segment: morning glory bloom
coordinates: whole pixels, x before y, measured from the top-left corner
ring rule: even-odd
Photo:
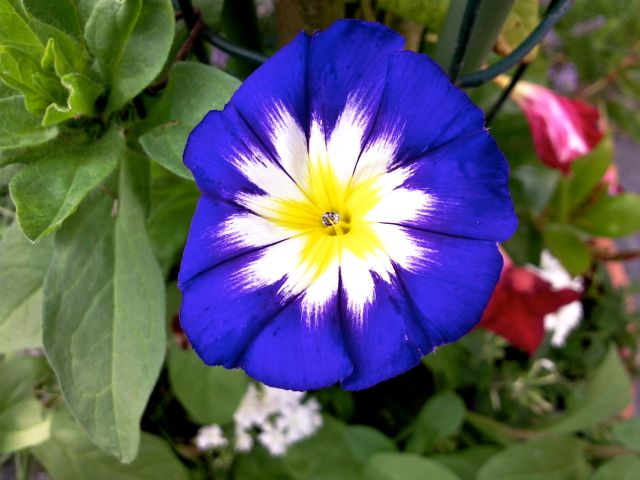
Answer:
[[[379,24],[345,20],[311,36],[302,33],[245,80],[223,111],[210,111],[190,135],[183,157],[202,193],[193,219],[178,278],[183,297],[180,321],[197,354],[208,364],[244,369],[249,375],[270,386],[295,390],[311,390],[340,382],[344,389],[363,389],[410,369],[437,346],[456,340],[477,324],[501,272],[502,259],[495,242],[509,238],[517,224],[508,191],[506,161],[484,126],[483,113],[451,82],[437,65],[426,56],[403,50],[404,38]]]

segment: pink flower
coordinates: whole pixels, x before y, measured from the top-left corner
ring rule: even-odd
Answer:
[[[577,158],[587,154],[598,144],[603,135],[599,122],[599,113],[597,109],[579,100],[571,99],[560,95],[547,88],[529,82],[521,81],[516,86],[511,96],[522,109],[529,123],[537,156],[547,165],[560,170],[566,175],[570,173],[570,164]]]
[[[535,352],[544,338],[545,332],[544,320],[547,315],[555,312],[562,307],[575,301],[581,297],[580,293],[570,288],[554,289],[552,284],[543,278],[532,268],[517,267],[503,252],[504,264],[501,276],[482,318],[479,327],[492,331],[506,339],[510,344],[531,354]]]

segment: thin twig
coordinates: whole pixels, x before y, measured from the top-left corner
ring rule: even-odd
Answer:
[[[502,90],[501,94],[494,104],[489,110],[486,115],[486,125],[490,124],[505,102],[514,88],[516,84],[522,77],[527,69],[529,64],[521,63],[518,67],[506,88]]]
[[[599,79],[593,83],[579,90],[577,94],[579,96],[585,98],[591,97],[616,81],[627,69],[640,63],[640,55],[632,54],[625,57],[621,62],[613,71],[609,72],[606,76]]]
[[[640,258],[640,249],[633,250],[617,252],[613,252],[604,250],[593,250],[592,255],[596,258],[600,260],[607,261],[623,261],[632,260]]]
[[[458,35],[449,70],[449,74],[452,82],[456,81],[462,66],[470,37],[476,20],[480,5],[482,0],[467,0]]]

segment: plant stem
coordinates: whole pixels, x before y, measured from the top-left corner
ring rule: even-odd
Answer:
[[[547,33],[567,12],[573,3],[573,0],[559,0],[549,8],[543,19],[540,23],[520,45],[507,56],[488,68],[463,76],[457,84],[463,88],[479,86],[507,71],[521,61],[543,38]]]
[[[481,0],[467,0],[466,6],[464,12],[458,35],[449,70],[449,74],[452,82],[455,82],[461,70],[468,44],[481,2]]]
[[[501,94],[497,100],[492,107],[491,107],[486,115],[486,123],[488,126],[501,108],[509,96],[516,84],[522,77],[527,69],[529,64],[522,63],[518,67],[506,88],[502,90]]]

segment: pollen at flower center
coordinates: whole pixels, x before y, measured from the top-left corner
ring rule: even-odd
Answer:
[[[340,215],[339,213],[334,211],[329,211],[331,212],[325,212],[322,217],[322,223],[326,226],[332,226],[338,224],[340,221]]]

